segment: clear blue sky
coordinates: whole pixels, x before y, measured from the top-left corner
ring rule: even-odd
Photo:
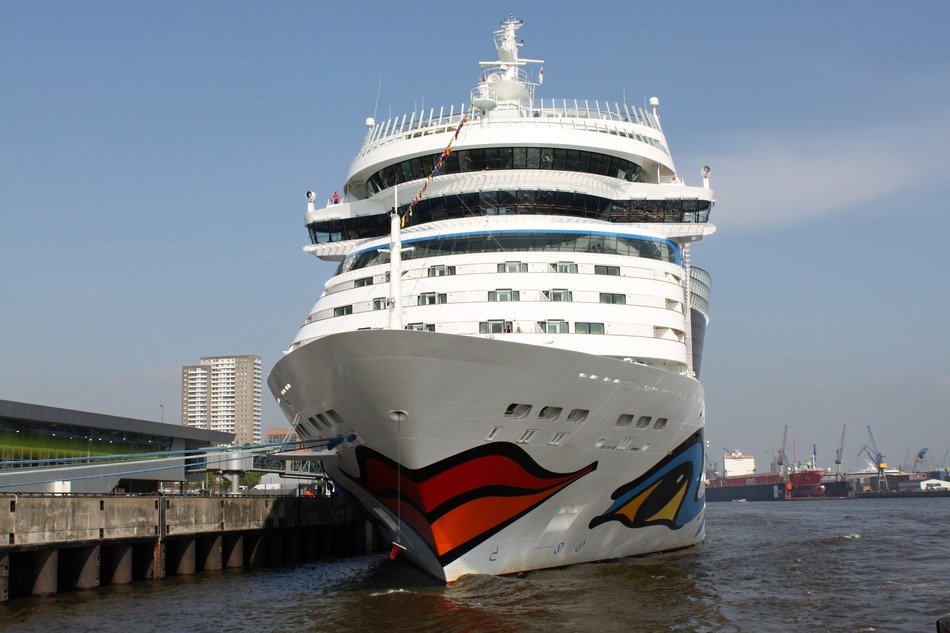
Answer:
[[[712,315],[703,364],[710,444],[753,452],[765,468],[786,423],[801,458],[816,442],[822,462],[830,465],[843,423],[849,425],[846,451],[853,466],[869,423],[890,462],[901,463],[907,449],[930,447],[939,462],[950,443],[950,340],[943,319],[948,317],[950,153],[950,2],[819,2],[577,3],[480,2],[467,4],[283,2],[5,2],[0,8],[0,397],[156,420],[180,422],[180,367],[205,355],[257,353],[269,371],[289,343],[333,267],[301,252],[307,238],[302,219],[307,188],[326,196],[341,186],[381,87],[377,116],[466,100],[477,75],[476,61],[493,57],[490,33],[510,12],[523,18],[524,55],[546,59],[543,96],[640,102],[655,94],[677,167],[695,185],[702,165],[712,165],[719,233],[694,249],[694,261],[713,274]],[[265,395],[265,427],[285,424],[269,394]]]

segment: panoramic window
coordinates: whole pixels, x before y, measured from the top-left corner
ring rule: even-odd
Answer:
[[[372,277],[368,277],[364,278],[358,279],[354,281],[354,287],[362,287],[371,285],[374,283]]]
[[[512,189],[472,192],[442,197],[424,198],[413,207],[413,225],[434,221],[492,215],[547,215],[579,217],[618,223],[643,222],[678,222],[703,223],[708,221],[711,207],[711,201],[694,199],[630,200],[616,200],[579,192]],[[312,243],[317,244],[389,235],[390,228],[388,214],[381,213],[373,215],[316,221],[307,225]],[[408,205],[400,205],[400,212],[408,211]],[[648,252],[640,256],[656,258]],[[592,248],[591,252],[603,252]]]
[[[353,310],[353,305],[347,305],[345,306],[341,306],[334,308],[334,315],[335,317],[347,315],[352,314]]]
[[[405,240],[404,244],[414,247],[403,255],[404,260],[419,259],[470,253],[522,251],[596,252],[652,259],[674,263],[680,263],[679,248],[671,241],[654,238],[625,235],[600,235],[569,233],[532,233],[496,232],[492,233],[476,233],[427,239]],[[370,266],[389,263],[389,254],[379,249],[387,249],[384,244],[346,256],[338,268],[337,275]],[[528,272],[528,264],[517,260],[497,264],[497,272]],[[596,265],[595,274],[620,276],[620,266],[606,266]]]
[[[514,169],[551,169],[561,171],[580,172],[606,176],[629,182],[640,182],[645,174],[641,166],[631,161],[603,154],[571,149],[551,148],[495,147],[457,150],[444,159],[440,174],[446,174]],[[369,177],[365,186],[367,195],[371,196],[391,186],[405,182],[424,179],[429,176],[440,155],[431,155],[407,160],[384,167]]]

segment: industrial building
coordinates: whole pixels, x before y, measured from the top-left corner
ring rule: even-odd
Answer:
[[[184,451],[231,444],[235,438],[233,434],[123,417],[5,400],[0,400],[0,492],[67,492],[100,493],[117,491],[130,492],[154,492],[159,481],[197,481],[203,477],[204,457],[186,457]],[[142,463],[141,469],[110,462],[109,456],[133,456]]]

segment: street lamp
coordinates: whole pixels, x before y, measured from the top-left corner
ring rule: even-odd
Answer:
[[[164,404],[160,404],[161,412],[161,422],[164,423]]]

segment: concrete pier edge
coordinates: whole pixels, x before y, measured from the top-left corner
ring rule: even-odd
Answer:
[[[373,524],[343,497],[248,497],[0,495],[0,602],[24,596],[50,596],[63,591],[88,590],[107,585],[161,579],[169,575],[185,575],[316,560],[338,556],[380,552],[384,545]]]

